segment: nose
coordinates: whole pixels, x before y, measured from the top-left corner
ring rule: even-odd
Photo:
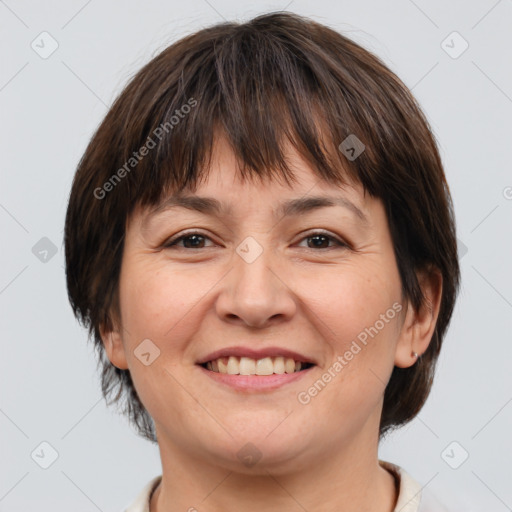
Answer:
[[[254,261],[248,260],[236,253],[233,258],[233,268],[222,282],[222,289],[217,297],[216,310],[219,317],[226,321],[255,328],[260,328],[273,324],[291,319],[295,313],[297,305],[294,299],[294,293],[281,270],[282,266],[275,259],[270,257],[271,249],[265,249]]]

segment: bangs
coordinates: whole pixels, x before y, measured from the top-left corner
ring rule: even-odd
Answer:
[[[144,67],[139,74],[136,87],[129,85],[123,99],[131,97],[130,107],[119,112],[127,120],[119,126],[120,155],[124,155],[124,162],[117,162],[115,166],[127,169],[126,178],[116,188],[125,188],[126,194],[118,190],[112,192],[124,205],[127,216],[138,203],[143,207],[157,205],[167,196],[184,189],[194,190],[198,182],[207,176],[216,139],[221,135],[225,137],[234,153],[242,178],[281,179],[288,183],[295,179],[285,157],[290,143],[320,178],[339,186],[351,181],[362,183],[364,189],[375,195],[379,193],[373,175],[365,171],[373,160],[372,139],[378,137],[377,112],[371,117],[372,104],[369,89],[360,82],[370,78],[352,76],[348,70],[342,68],[326,50],[318,46],[307,51],[314,43],[309,40],[296,41],[288,34],[268,33],[256,20],[248,26],[225,24],[216,27],[215,33],[200,35],[205,40],[191,44],[190,38],[180,41],[163,52],[151,63],[151,73]],[[365,152],[352,162],[337,147],[350,135],[355,135],[366,147]],[[318,61],[319,52],[324,58],[323,62]]]

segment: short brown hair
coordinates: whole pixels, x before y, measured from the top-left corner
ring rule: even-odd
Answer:
[[[395,367],[385,392],[380,435],[413,419],[420,410],[429,394],[440,348],[453,311],[460,280],[453,206],[435,139],[421,108],[405,85],[377,57],[340,33],[312,20],[284,12],[263,14],[245,23],[225,22],[199,31],[169,46],[142,68],[120,94],[92,138],[78,166],[71,190],[65,224],[65,248],[68,295],[75,315],[93,338],[102,370],[102,391],[105,399],[124,403],[124,412],[142,435],[156,443],[153,421],[139,399],[129,371],[114,367],[106,357],[99,330],[101,325],[111,330],[113,318],[119,315],[118,286],[127,220],[136,206],[156,206],[167,194],[187,188],[193,189],[209,167],[215,133],[221,130],[231,145],[244,176],[293,178],[284,155],[284,145],[290,141],[321,178],[339,186],[346,183],[346,175],[362,184],[365,191],[384,202],[404,295],[417,311],[425,302],[415,271],[436,267],[444,278],[440,310],[431,343],[417,363],[408,368]],[[337,147],[352,134],[366,146],[359,158],[349,158]]]

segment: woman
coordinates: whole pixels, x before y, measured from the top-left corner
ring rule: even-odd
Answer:
[[[139,71],[115,102],[89,144],[76,173],[68,205],[65,234],[68,291],[73,310],[92,335],[102,368],[102,388],[105,398],[125,402],[124,412],[143,436],[159,445],[163,472],[144,487],[128,512],[267,510],[410,512],[434,510],[427,492],[402,468],[378,458],[378,444],[385,434],[415,418],[428,396],[435,366],[456,299],[460,279],[453,207],[436,143],[424,115],[406,87],[379,59],[337,32],[305,18],[282,12],[260,16],[246,23],[224,23],[197,32],[168,47]]]

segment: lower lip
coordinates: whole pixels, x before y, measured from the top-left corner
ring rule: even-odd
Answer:
[[[277,389],[285,385],[299,380],[311,371],[315,366],[290,374],[274,374],[266,376],[254,375],[233,375],[214,372],[199,366],[200,369],[210,378],[217,382],[228,386],[234,389],[242,391],[268,391]]]

